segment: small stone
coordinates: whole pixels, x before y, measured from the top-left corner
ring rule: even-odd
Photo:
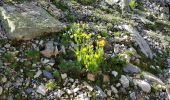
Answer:
[[[69,81],[73,83],[74,81],[74,79],[73,78],[69,78]]]
[[[35,78],[39,77],[42,73],[41,69],[40,71],[39,69],[35,75],[34,74],[34,78]]]
[[[90,73],[87,74],[87,79],[91,81],[95,81],[95,75]]]
[[[109,82],[110,80],[109,76],[107,75],[103,75],[103,82]]]
[[[122,84],[118,83],[117,82],[116,87],[120,87],[121,85]]]
[[[69,89],[66,90],[66,91],[69,95],[73,93],[73,91]]]
[[[13,100],[13,95],[11,95],[7,97],[7,100]]]
[[[126,76],[122,75],[121,76],[120,81],[123,87],[125,88],[129,87],[129,81]]]
[[[76,88],[72,91],[75,93],[80,90],[80,88]]]
[[[87,83],[88,82],[83,82],[83,83],[87,88],[88,90],[93,91],[94,88]]]
[[[118,74],[118,72],[114,71],[112,71],[112,76],[113,74],[115,78]]]
[[[3,89],[0,85],[0,96],[3,92]]]
[[[111,86],[111,91],[112,89],[113,93],[117,94],[118,92],[118,90],[113,86]]]
[[[4,76],[2,79],[2,81],[4,84],[7,80],[8,79]]]
[[[134,73],[139,73],[141,70],[136,66],[132,64],[128,64],[127,66],[123,68],[123,70],[124,72],[133,74]]]
[[[97,92],[96,90],[96,94],[97,98],[103,99],[107,96],[102,90],[100,87],[96,86]]]
[[[64,93],[62,90],[58,90],[57,92],[54,92],[54,96],[55,95],[60,98]]]
[[[43,70],[43,75],[48,78],[51,79],[53,79],[53,75],[49,72],[45,70]]]
[[[133,79],[134,83],[136,83],[144,92],[149,93],[151,92],[151,88],[150,84],[145,81],[141,80],[139,80],[135,79],[134,81]]]
[[[108,96],[111,96],[111,90],[108,90],[107,93]]]
[[[61,78],[64,79],[68,78],[67,77],[67,74],[65,73],[63,74],[61,74]]]
[[[37,92],[43,95],[46,95],[46,89],[44,85],[42,84],[39,86],[38,87]]]
[[[33,88],[28,88],[27,90],[26,88],[26,93],[28,93],[29,94],[33,92]]]
[[[130,99],[132,100],[136,100],[136,96],[135,92],[131,92],[133,93],[130,93]]]
[[[170,68],[170,59],[167,59],[167,62],[168,66],[166,67]]]

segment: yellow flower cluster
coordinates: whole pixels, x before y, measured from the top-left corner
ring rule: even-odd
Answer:
[[[99,47],[103,47],[105,45],[105,41],[103,40],[101,40],[97,42],[97,44]]]

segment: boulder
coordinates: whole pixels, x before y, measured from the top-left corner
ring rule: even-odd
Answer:
[[[36,3],[32,2],[31,3],[17,4],[15,6],[11,5],[4,5],[0,7],[0,18],[2,21],[2,25],[6,32],[8,38],[10,39],[25,40],[29,40],[34,38],[38,36],[41,36],[48,33],[57,32],[61,31],[64,27],[64,24],[59,21],[51,16],[49,13],[42,8],[36,5]]]

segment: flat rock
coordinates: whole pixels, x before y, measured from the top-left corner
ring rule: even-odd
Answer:
[[[38,85],[37,92],[43,95],[47,94],[46,93],[46,89],[44,85],[42,83],[39,87]]]
[[[54,18],[46,11],[42,8],[36,5],[36,3],[32,2],[31,3],[17,4],[15,6],[9,5],[4,5],[0,7],[0,19],[2,20],[2,24],[6,32],[8,38],[12,39],[23,40],[29,40],[38,36],[41,36],[47,33],[57,32],[61,31],[64,27],[64,25],[59,21]]]
[[[163,81],[154,75],[148,72],[143,72],[144,79],[148,81],[149,82],[154,82],[161,85],[166,85],[162,82]]]
[[[145,55],[147,57],[151,59],[153,59],[153,54],[149,46],[149,45],[140,34],[135,28],[130,25],[123,25],[123,28],[129,32],[130,33],[134,35],[135,40],[139,46],[141,50]]]
[[[51,79],[53,79],[54,78],[52,74],[49,72],[45,70],[43,70],[43,75],[48,78]]]
[[[0,96],[2,94],[3,90],[3,89],[0,85]]]
[[[129,86],[129,81],[127,77],[123,75],[121,75],[120,81],[121,83],[124,88],[128,88]]]
[[[145,81],[136,79],[134,79],[133,82],[137,84],[144,92],[149,93],[151,92],[151,85]]]
[[[123,68],[123,70],[124,72],[133,74],[134,73],[139,73],[141,71],[140,68],[132,64],[128,64],[127,66]]]

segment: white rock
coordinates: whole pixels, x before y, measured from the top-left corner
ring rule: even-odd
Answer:
[[[121,85],[122,84],[118,83],[117,82],[116,87],[120,87]]]
[[[39,77],[42,73],[41,69],[40,71],[39,69],[35,75],[34,74],[34,78],[35,78]]]
[[[108,96],[111,96],[111,90],[108,90],[107,93]]]
[[[88,90],[93,91],[94,88],[87,83],[88,82],[83,82],[83,83],[87,88]]]
[[[46,87],[42,84],[39,86],[38,87],[37,92],[43,95],[47,94],[46,93]]]
[[[60,98],[64,93],[62,90],[58,90],[57,92],[54,92],[54,96],[55,95]]]
[[[3,90],[3,89],[0,85],[0,96],[2,94]]]
[[[80,90],[80,88],[75,88],[73,91],[74,93]]]
[[[123,87],[125,88],[129,87],[129,81],[126,76],[122,75],[121,76],[120,81]]]
[[[118,90],[113,86],[111,86],[111,91],[112,89],[113,93],[117,94],[118,92]]]
[[[4,78],[3,76],[2,81],[4,84],[7,80],[7,78],[5,77]]]
[[[145,81],[141,80],[134,80],[134,83],[138,83],[137,84],[144,92],[149,93],[151,92],[151,88],[150,84]]]
[[[114,71],[112,71],[112,76],[113,74],[115,78],[118,74],[118,72]]]
[[[61,74],[61,78],[63,79],[67,78],[67,74],[65,73],[63,74]]]

